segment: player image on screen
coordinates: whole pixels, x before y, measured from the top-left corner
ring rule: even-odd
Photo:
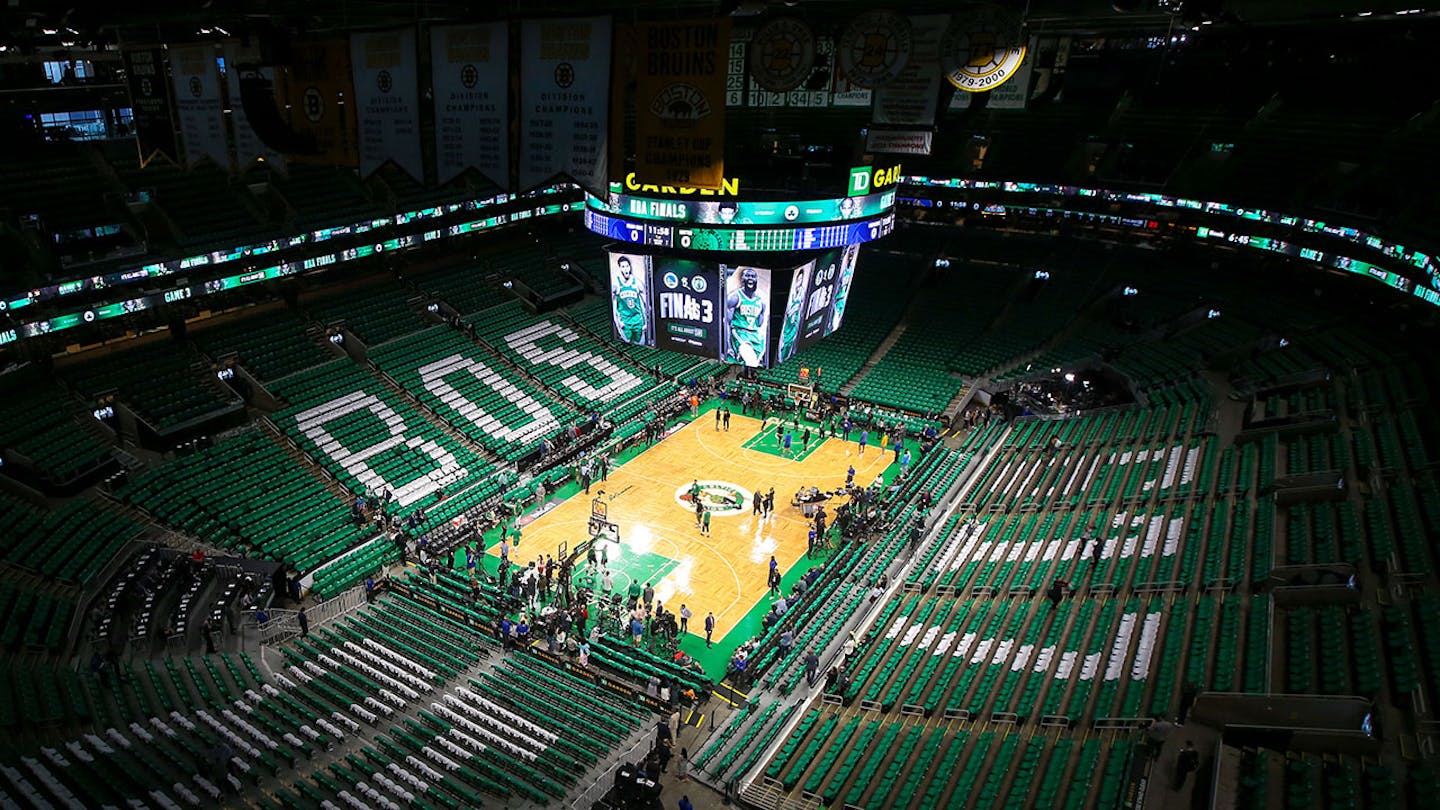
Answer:
[[[853,245],[846,248],[842,259],[839,279],[836,281],[829,327],[826,334],[832,333],[841,326],[858,257],[858,246]]]
[[[611,254],[611,294],[614,331],[617,339],[627,343],[654,347],[654,340],[651,313],[648,257],[642,255],[622,254]]]
[[[732,201],[723,201],[716,203],[702,203],[700,209],[700,222],[725,226],[744,224],[748,224],[752,221],[747,217],[742,215],[738,205]]]
[[[768,303],[769,269],[737,265],[727,275],[725,307],[722,320],[723,348],[722,359],[727,362],[738,363],[750,367],[764,366],[767,355]]]
[[[788,297],[777,350],[777,363],[783,363],[794,355],[799,343],[800,326],[808,282],[815,262],[811,262],[795,268]]]
[[[861,210],[860,201],[853,197],[845,197],[837,202],[836,219],[841,221],[853,219],[861,215]]]

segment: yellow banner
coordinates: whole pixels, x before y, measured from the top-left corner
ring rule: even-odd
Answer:
[[[315,148],[291,155],[292,161],[328,164],[353,167],[358,165],[357,131],[350,57],[350,42],[345,39],[307,43],[292,50],[295,55],[291,64],[277,72],[277,96],[287,113],[292,130],[308,140],[313,140]]]
[[[633,65],[636,122],[634,174],[638,183],[716,190],[722,188],[724,164],[726,71],[730,32],[729,18],[638,24],[634,31],[634,51],[625,59]]]

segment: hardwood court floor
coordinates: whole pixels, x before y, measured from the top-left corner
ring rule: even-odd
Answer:
[[[554,555],[561,541],[572,547],[586,537],[592,498],[603,489],[609,502],[609,519],[620,527],[621,548],[610,553],[609,566],[615,577],[615,589],[623,593],[633,578],[657,576],[656,599],[678,613],[681,602],[692,609],[691,633],[703,635],[703,616],[715,612],[717,642],[765,595],[768,561],[773,553],[783,574],[805,554],[809,523],[789,501],[802,486],[833,490],[843,485],[848,465],[855,464],[857,484],[867,485],[887,467],[892,457],[871,445],[863,458],[856,454],[858,444],[831,437],[815,447],[802,462],[741,446],[764,427],[758,418],[732,414],[730,431],[715,431],[712,413],[702,411],[700,417],[613,471],[607,481],[593,484],[590,497],[580,492],[524,527],[520,549],[511,549],[511,562],[522,566],[542,554]],[[696,526],[693,505],[679,498],[695,480],[725,483],[743,491],[744,508],[732,514],[712,512],[711,535],[705,537]],[[767,521],[751,514],[750,492],[775,488],[775,512]],[[826,509],[832,516],[842,500],[831,500]]]

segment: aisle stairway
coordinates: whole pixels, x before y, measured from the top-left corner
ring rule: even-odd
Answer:
[[[844,383],[840,388],[841,394],[849,394],[859,383],[879,362],[907,330],[908,326],[908,318],[904,318],[875,350],[853,377]]]

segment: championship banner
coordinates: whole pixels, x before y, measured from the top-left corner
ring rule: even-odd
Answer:
[[[1013,78],[1025,60],[1026,46],[1021,18],[1014,12],[996,7],[985,6],[957,13],[940,47],[942,68],[947,79],[960,90],[971,93],[992,91]]]
[[[434,95],[437,181],[443,185],[472,166],[501,188],[509,186],[508,109],[508,25],[498,24],[437,27],[431,29],[432,82]]]
[[[864,88],[874,88],[884,85],[899,76],[910,56],[912,48],[912,33],[909,17],[889,11],[871,11],[860,14],[845,29],[837,46],[837,62],[851,84]]]
[[[636,182],[714,190],[722,188],[724,162],[726,73],[730,34],[729,18],[645,23],[636,25],[634,64],[636,120]]]
[[[175,130],[172,122],[168,80],[165,75],[165,51],[161,48],[142,48],[124,51],[123,57],[131,103],[133,127],[139,153],[139,161],[142,168],[158,156],[174,161],[177,155]]]
[[[359,166],[362,177],[370,174],[390,160],[417,181],[424,182],[424,169],[419,134],[419,96],[414,28],[391,31],[351,34],[351,53],[355,92],[354,104],[359,136]]]
[[[276,97],[281,100],[281,108],[289,111],[291,128],[302,137],[313,140],[315,148],[290,157],[297,162],[323,163],[351,167],[358,166],[358,146],[356,139],[354,92],[351,80],[350,45],[348,40],[338,39],[299,44],[293,49],[294,59],[277,77]]]
[[[872,128],[867,133],[866,151],[876,153],[928,156],[932,152],[934,132],[928,129],[900,130],[883,130]]]
[[[770,21],[757,30],[748,46],[750,76],[759,87],[770,92],[787,92],[796,88],[809,79],[816,60],[817,44],[813,31],[803,21],[788,17],[782,17]]]
[[[523,21],[521,32],[520,77],[521,82],[519,183],[523,191],[531,189],[563,173],[592,192],[603,195],[607,184],[606,149],[609,104],[612,21],[608,17],[595,17]]]
[[[830,105],[838,107],[860,107],[871,106],[874,91],[851,82],[845,73],[842,66],[838,64],[838,60],[831,60],[835,66],[832,77]]]
[[[911,32],[911,53],[902,70],[890,81],[874,90],[872,120],[874,124],[908,126],[933,126],[935,119],[942,80],[939,68],[940,42],[950,22],[949,15],[918,15],[910,18]]]
[[[223,169],[229,169],[229,158],[223,118],[223,101],[220,94],[218,69],[213,45],[207,43],[184,46],[172,46],[169,50],[176,108],[183,143],[186,166],[194,166],[201,158],[208,157]]]
[[[228,105],[231,111],[231,116],[234,151],[237,169],[242,172],[257,160],[262,160],[272,167],[284,171],[284,157],[265,144],[256,133],[246,113],[242,102],[241,79],[246,76],[258,77],[274,85],[274,70],[269,67],[241,67],[245,61],[240,44],[234,41],[227,41],[223,48]]]

